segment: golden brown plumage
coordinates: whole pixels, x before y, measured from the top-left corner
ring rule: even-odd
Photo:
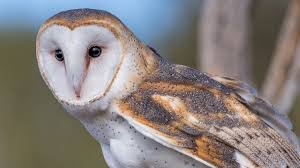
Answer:
[[[178,150],[195,158],[199,158],[209,163],[218,167],[240,167],[235,157],[235,150],[239,151],[247,157],[258,167],[281,167],[283,166],[296,167],[300,166],[300,159],[299,155],[292,145],[276,131],[259,116],[261,110],[250,107],[255,103],[268,109],[273,109],[267,103],[255,96],[254,90],[244,83],[227,78],[213,77],[188,67],[177,65],[172,65],[162,61],[161,66],[145,82],[141,84],[138,90],[134,92],[129,96],[118,102],[119,112],[125,118],[129,120],[135,125],[142,125],[140,129],[157,138],[156,140],[161,141],[175,147]],[[252,102],[243,99],[242,90],[249,93],[253,98]],[[276,120],[282,128],[288,129],[283,118]],[[269,112],[275,116],[279,116],[274,110]]]
[[[76,9],[59,13],[46,21],[39,31],[37,38],[37,58],[39,67],[44,80],[54,95],[67,111],[78,119],[97,141],[101,144],[104,156],[109,166],[114,167],[192,167],[288,167],[299,167],[300,161],[298,144],[295,140],[295,136],[291,131],[291,123],[287,117],[276,112],[270,104],[256,96],[255,90],[246,84],[233,79],[208,75],[188,67],[170,64],[158,55],[156,51],[148,47],[136,38],[133,34],[119,19],[107,12],[91,9]],[[102,51],[96,56],[90,53],[95,47]],[[60,52],[63,59],[57,59],[56,51]]]

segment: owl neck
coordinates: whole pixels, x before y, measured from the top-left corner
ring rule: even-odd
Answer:
[[[123,98],[127,96],[133,92],[138,89],[139,85],[144,82],[147,78],[157,70],[164,61],[157,53],[154,49],[148,47],[142,44],[138,44],[138,46],[133,49],[129,49],[128,54],[125,56],[115,80],[112,85],[110,92],[112,99],[119,99]]]

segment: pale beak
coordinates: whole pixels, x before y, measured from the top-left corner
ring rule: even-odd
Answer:
[[[76,53],[71,54],[73,55],[67,55],[69,56],[65,57],[65,62],[66,70],[69,81],[73,88],[76,96],[78,98],[80,98],[82,85],[86,76],[86,56],[85,58],[82,54]]]

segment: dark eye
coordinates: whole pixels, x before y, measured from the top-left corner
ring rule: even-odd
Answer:
[[[89,51],[89,56],[93,57],[94,58],[99,57],[101,55],[102,51],[102,49],[101,48],[97,46],[94,46],[90,48]]]
[[[59,61],[63,61],[64,59],[63,53],[61,49],[56,49],[55,52],[55,58]]]

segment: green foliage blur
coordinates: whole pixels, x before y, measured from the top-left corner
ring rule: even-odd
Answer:
[[[0,168],[58,168],[107,167],[102,157],[100,148],[96,141],[92,139],[79,122],[66,113],[53,97],[40,76],[35,57],[35,32],[18,28],[14,30],[1,30],[0,35],[0,77]],[[253,54],[255,55],[253,72],[255,76],[254,86],[258,87],[260,86],[267,68],[270,62],[272,53],[283,16],[287,6],[287,1],[282,1],[263,0],[256,1],[253,10]],[[187,14],[187,18],[190,18],[189,25],[183,25],[186,27],[180,32],[175,31],[170,33],[163,39],[156,39],[153,46],[158,49],[162,56],[168,57],[172,62],[196,67],[196,53],[197,16],[199,11],[194,10]],[[300,95],[297,102],[290,115],[294,125],[295,130],[298,136],[300,135]]]

